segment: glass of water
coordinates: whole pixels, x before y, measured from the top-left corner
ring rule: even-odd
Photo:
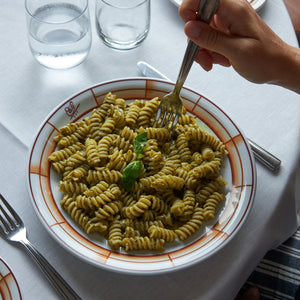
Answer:
[[[26,15],[27,19],[29,45],[32,53],[36,60],[43,66],[54,69],[67,69],[75,66],[83,62],[88,55],[91,45],[91,30],[88,3],[88,0],[25,0]]]
[[[148,34],[150,25],[150,0],[96,0],[96,25],[97,33],[107,46],[117,49],[122,50],[131,49],[137,47],[145,39]]]

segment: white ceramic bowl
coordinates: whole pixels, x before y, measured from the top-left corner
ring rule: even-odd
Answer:
[[[106,240],[97,234],[87,235],[61,208],[59,203],[63,195],[58,190],[59,177],[50,167],[47,158],[55,149],[55,144],[52,140],[60,127],[87,115],[102,102],[105,95],[110,92],[126,100],[135,99],[151,99],[156,96],[161,97],[173,89],[174,84],[166,81],[147,78],[125,78],[101,83],[71,96],[49,114],[39,129],[33,144],[30,154],[28,174],[29,192],[31,196],[33,205],[43,224],[52,236],[65,248],[82,259],[92,264],[112,270],[134,273],[147,273],[172,271],[198,263],[221,249],[236,234],[243,224],[249,212],[254,199],[256,187],[256,169],[252,153],[244,135],[241,131],[226,113],[211,101],[197,92],[184,87],[181,93],[186,109],[197,117],[205,124],[206,128],[216,134],[225,145],[229,156],[225,159],[222,174],[228,184],[226,190],[226,201],[218,209],[215,219],[203,225],[197,232],[184,242],[171,243],[164,252],[137,252],[129,255],[125,252],[117,252],[110,250]]]
[[[17,281],[12,271],[8,265],[0,258],[0,294],[1,300],[18,300],[22,299],[22,298],[19,286]]]

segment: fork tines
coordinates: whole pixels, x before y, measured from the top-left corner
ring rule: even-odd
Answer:
[[[178,122],[181,112],[177,112],[179,111],[169,109],[161,103],[158,108],[156,113],[154,125],[152,126],[157,127],[166,128],[170,130],[172,132],[176,126]]]
[[[23,224],[22,220],[20,218],[6,200],[3,196],[4,195],[0,194],[0,233],[4,234],[5,233],[15,227]]]

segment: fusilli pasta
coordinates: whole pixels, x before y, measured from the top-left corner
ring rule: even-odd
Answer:
[[[137,250],[154,250],[163,251],[166,243],[187,239],[201,227],[202,223],[215,217],[216,207],[226,198],[222,190],[226,184],[220,173],[223,158],[227,153],[225,147],[217,137],[203,130],[197,125],[195,117],[187,114],[184,108],[172,137],[167,128],[154,128],[153,124],[156,111],[160,101],[157,97],[149,101],[138,100],[128,103],[109,92],[100,106],[92,111],[90,116],[76,122],[67,124],[59,129],[58,135],[54,137],[57,147],[56,151],[49,155],[48,160],[54,170],[60,174],[59,190],[64,194],[60,205],[88,234],[96,232],[106,237],[112,250],[118,250],[122,248],[126,251]],[[128,165],[138,160],[141,162],[141,170],[130,190],[124,188],[123,178],[124,170]],[[138,156],[134,147],[135,138],[146,131],[147,139],[142,155]]]

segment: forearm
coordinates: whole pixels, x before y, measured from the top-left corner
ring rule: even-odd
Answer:
[[[287,45],[280,59],[281,60],[278,64],[277,73],[277,77],[269,83],[284,87],[294,91],[300,94],[300,49],[298,48]]]

